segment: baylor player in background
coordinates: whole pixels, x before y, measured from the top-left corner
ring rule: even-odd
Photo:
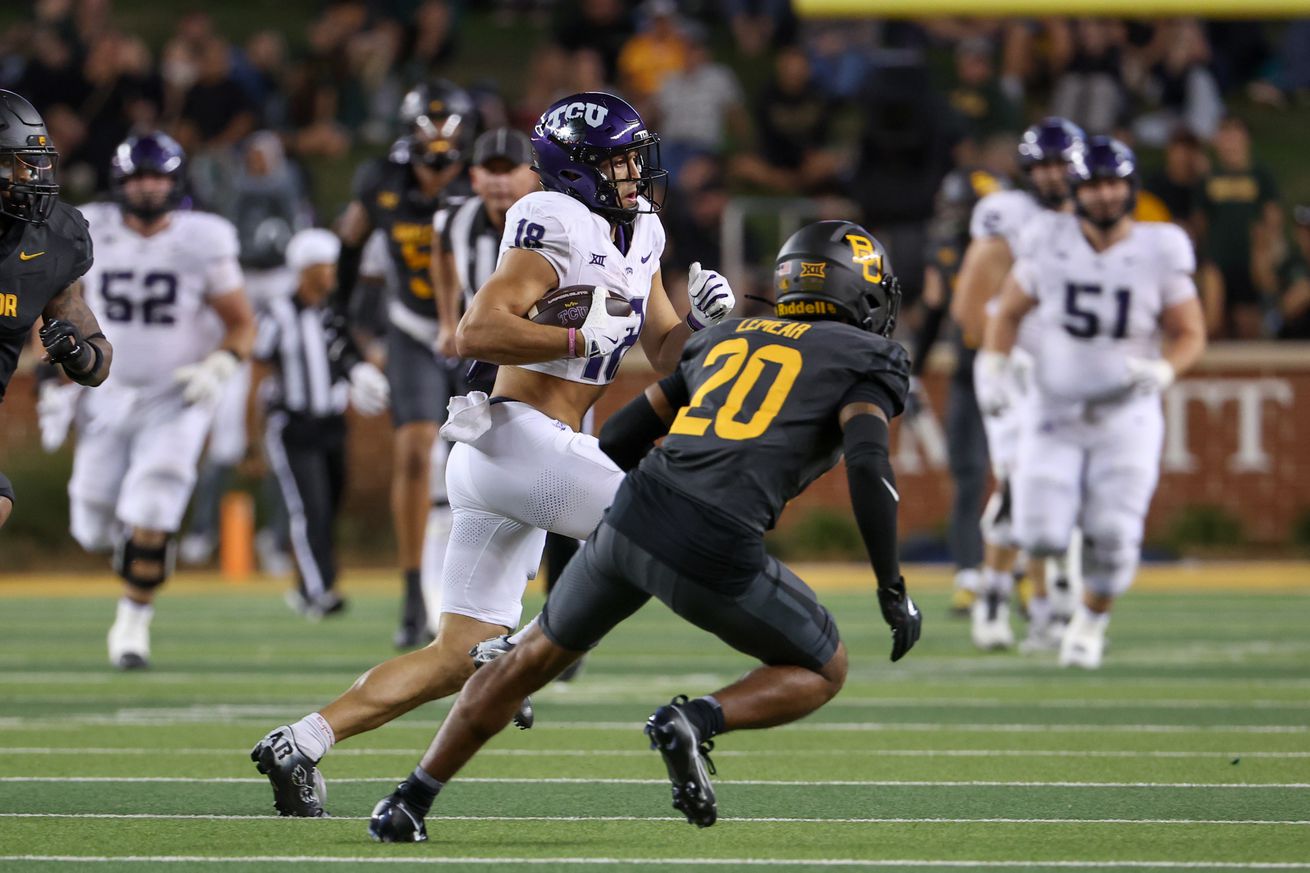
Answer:
[[[463,392],[456,369],[447,366],[436,350],[439,322],[430,269],[434,214],[446,203],[454,186],[468,193],[461,177],[475,127],[473,100],[462,89],[443,79],[416,85],[403,98],[399,116],[406,130],[388,155],[360,166],[354,182],[354,198],[335,226],[343,244],[338,265],[338,307],[346,313],[358,277],[363,248],[373,229],[383,229],[398,281],[397,292],[387,305],[386,361],[395,430],[391,506],[405,590],[402,618],[394,640],[398,648],[416,647],[431,640],[420,582],[422,547],[430,500],[430,456],[449,397]]]
[[[903,410],[909,379],[908,355],[890,339],[901,295],[882,246],[860,225],[830,220],[803,227],[784,244],[775,273],[778,318],[729,319],[691,336],[676,371],[615,414],[602,429],[601,444],[620,467],[631,469],[601,523],[566,569],[538,621],[514,649],[473,674],[422,762],[394,793],[377,804],[368,827],[374,840],[402,842],[427,839],[423,820],[438,792],[514,714],[525,696],[538,690],[654,596],[689,621],[763,663],[734,684],[694,701],[681,696],[649,717],[645,731],[667,766],[676,807],[701,828],[715,823],[718,808],[707,775],[709,738],[726,731],[770,727],[801,719],[832,699],[844,683],[848,659],[833,619],[804,581],[765,552],[763,538],[787,503],[845,454],[853,509],[877,579],[878,600],[893,637],[892,661],[908,652],[919,636],[921,617],[900,578],[896,534],[898,496],[888,454],[888,421]],[[668,433],[661,447],[646,455],[655,439]]]
[[[92,246],[85,220],[77,209],[58,201],[59,185],[54,181],[58,157],[41,116],[26,99],[10,91],[0,90],[0,403],[15,369],[21,352],[38,316],[44,321],[39,334],[48,361],[61,366],[71,380],[89,386],[99,385],[108,376],[113,349],[83,299],[81,277],[92,264]],[[0,526],[7,520],[16,498],[8,479],[0,472]]]

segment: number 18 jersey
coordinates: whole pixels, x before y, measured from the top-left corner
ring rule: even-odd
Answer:
[[[508,211],[499,256],[514,247],[538,253],[550,263],[559,277],[558,287],[593,285],[622,295],[644,322],[645,304],[664,249],[666,233],[655,214],[641,213],[621,231],[632,234],[625,253],[614,243],[608,221],[568,195],[545,191],[532,193],[516,202]],[[553,361],[519,366],[570,381],[605,385],[613,380],[624,353],[638,340],[636,334],[605,358],[561,358]]]
[[[221,324],[206,303],[209,297],[242,289],[243,279],[238,260],[238,241],[235,227],[227,219],[205,212],[173,211],[166,228],[147,238],[124,225],[121,209],[111,202],[83,206],[96,252],[95,263],[85,276],[85,298],[114,349],[111,383],[136,388],[165,388],[173,383],[173,372],[179,367],[200,361],[217,348],[222,336]]]
[[[1023,229],[1012,274],[1023,292],[1036,300],[1036,308],[1025,317],[1039,326],[1036,359],[1037,384],[1044,394],[1064,400],[1085,401],[1111,399],[1128,385],[1127,358],[1160,358],[1160,318],[1165,309],[1196,295],[1190,276],[1195,270],[1195,258],[1188,235],[1176,225],[1155,222],[1134,224],[1128,236],[1104,251],[1096,252],[1083,234],[1079,219],[1072,215],[1047,212],[1031,220]]]

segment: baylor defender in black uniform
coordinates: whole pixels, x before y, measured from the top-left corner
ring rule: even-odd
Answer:
[[[336,226],[343,243],[338,263],[338,308],[345,314],[358,276],[363,246],[374,229],[384,230],[398,283],[396,294],[387,304],[386,369],[396,430],[392,488],[392,511],[405,587],[405,605],[394,643],[403,649],[430,641],[420,583],[422,545],[429,504],[429,461],[439,422],[444,421],[448,397],[462,392],[455,383],[459,370],[447,367],[434,351],[438,332],[437,307],[430,275],[433,217],[457,187],[468,193],[461,177],[475,125],[473,100],[462,90],[444,79],[418,85],[405,94],[399,114],[407,133],[393,145],[390,155],[361,165],[354,181],[354,197]]]
[[[764,551],[763,538],[786,504],[845,454],[853,509],[872,562],[883,616],[893,631],[892,661],[901,658],[918,639],[921,617],[899,575],[896,534],[897,496],[888,455],[888,421],[902,410],[910,376],[907,354],[887,337],[893,326],[901,295],[881,245],[862,227],[832,220],[806,226],[783,245],[775,274],[778,318],[734,319],[692,335],[677,370],[613,416],[602,429],[601,444],[620,466],[631,468],[667,430],[667,439],[628,475],[600,526],[565,570],[537,623],[514,649],[473,675],[418,769],[374,809],[369,834],[381,841],[425,840],[424,818],[438,790],[509,720],[524,696],[536,691],[654,596],[688,620],[763,664],[727,688],[694,700],[679,697],[650,716],[645,730],[669,770],[675,805],[698,827],[713,825],[717,814],[707,755],[713,734],[789,723],[814,711],[839,692],[846,674],[846,653],[832,617],[804,582]]]
[[[92,264],[92,246],[85,220],[79,211],[59,201],[55,174],[58,157],[42,119],[29,102],[13,92],[0,90],[0,403],[16,367],[20,353],[38,316],[44,320],[39,335],[49,361],[61,365],[70,379],[89,386],[99,385],[107,376],[113,351],[82,297],[81,277]],[[0,473],[0,498],[14,500],[6,478]]]

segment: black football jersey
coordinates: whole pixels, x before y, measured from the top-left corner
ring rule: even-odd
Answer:
[[[763,318],[733,319],[695,334],[687,342],[678,371],[663,383],[671,397],[683,381],[688,395],[661,447],[645,458],[639,470],[758,533],[771,529],[784,506],[838,461],[842,439],[839,411],[850,402],[874,402],[892,417],[903,409],[910,375],[908,355],[899,343],[833,320],[808,322]]]
[[[59,202],[46,222],[40,226],[15,221],[0,239],[0,402],[15,370],[20,353],[35,323],[52,298],[84,274],[92,264],[92,245],[86,220],[76,208]]]
[[[379,158],[361,166],[355,177],[354,197],[365,207],[372,225],[386,232],[388,249],[398,277],[397,297],[407,309],[430,320],[437,318],[435,299],[429,272],[433,232],[433,216],[446,200],[462,189],[458,179],[435,197],[426,197],[421,190],[409,165],[387,158]]]

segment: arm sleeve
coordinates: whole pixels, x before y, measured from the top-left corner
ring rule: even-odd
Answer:
[[[927,357],[939,334],[946,310],[945,306],[939,307],[926,307],[923,320],[913,339],[914,344],[911,356],[911,373],[916,376],[921,376],[925,367]]]
[[[667,434],[669,423],[657,416],[644,391],[607,419],[600,432],[599,443],[602,450],[625,472],[635,468],[652,448],[655,440]],[[687,389],[679,371],[675,370],[673,374],[660,381],[659,386],[675,410],[686,404]]]
[[[843,443],[852,508],[879,587],[894,585],[899,578],[897,523],[899,499],[889,455],[889,432],[887,423],[872,415],[857,415],[848,422],[843,433]]]
[[[559,216],[548,212],[543,204],[530,194],[516,202],[508,211],[500,251],[501,256],[509,249],[520,248],[535,252],[545,258],[555,270],[561,282],[569,270],[572,254],[567,228]]]
[[[363,246],[348,246],[343,243],[338,256],[336,276],[336,289],[334,293],[334,308],[341,312],[349,312],[350,302],[359,276],[363,253]]]
[[[328,359],[342,374],[347,376],[356,364],[360,363],[363,359],[350,331],[346,317],[337,310],[329,308],[326,318],[325,331],[328,347]]]

